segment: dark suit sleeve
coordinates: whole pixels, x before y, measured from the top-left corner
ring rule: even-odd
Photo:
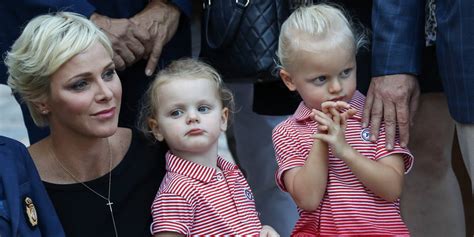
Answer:
[[[4,212],[0,217],[0,236],[39,236],[38,233],[42,236],[60,237],[64,237],[65,235],[54,208],[45,189],[34,164],[25,146],[14,140],[0,136],[0,201]],[[29,222],[26,217],[24,200],[28,196],[33,202],[37,215],[38,225],[33,227],[29,227]]]
[[[189,18],[191,17],[192,11],[192,2],[189,0],[173,0],[172,3],[178,7],[181,11],[183,13]]]
[[[372,11],[372,25],[373,29],[372,46],[372,77],[378,76],[396,74],[411,74],[418,75],[421,70],[421,55],[424,44],[424,1],[420,0],[374,0]]]
[[[60,237],[65,236],[64,232],[54,207],[44,186],[41,180],[35,165],[28,152],[26,148],[21,148],[21,156],[24,157],[25,165],[26,169],[28,173],[31,186],[31,194],[38,206],[37,209],[37,213],[39,222],[39,227],[43,236]]]
[[[7,211],[7,205],[6,201],[2,198],[3,194],[3,187],[0,187],[0,236],[7,236],[11,235],[11,228],[9,224],[9,216]]]
[[[43,14],[50,12],[65,11],[74,12],[81,14],[89,18],[95,10],[96,8],[86,0],[21,0],[19,1],[4,1],[11,10],[15,11],[17,17],[21,18],[24,22],[25,21],[29,20],[35,16]]]

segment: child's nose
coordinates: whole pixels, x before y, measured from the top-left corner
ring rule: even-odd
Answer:
[[[194,112],[190,112],[189,114],[188,112],[187,123],[188,124],[199,122],[199,118],[198,114]]]
[[[341,91],[342,89],[342,85],[340,81],[338,80],[340,79],[334,79],[329,82],[330,83],[329,86],[329,92],[332,93],[337,93]]]

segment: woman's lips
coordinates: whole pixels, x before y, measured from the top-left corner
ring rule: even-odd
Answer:
[[[115,112],[116,108],[114,107],[112,108],[100,111],[92,115],[95,117],[97,117],[101,119],[106,119],[111,118],[115,116]]]

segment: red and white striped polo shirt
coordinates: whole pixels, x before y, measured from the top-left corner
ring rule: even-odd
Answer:
[[[153,221],[151,225],[151,231],[154,235],[159,232],[169,231],[190,236],[225,236],[245,235],[250,236],[258,236],[262,227],[256,210],[253,195],[247,182],[242,173],[237,166],[218,156],[217,165],[223,172],[182,159],[168,152],[166,156],[166,166],[167,172],[162,182],[159,190],[152,205],[152,213]]]
[[[300,218],[296,224],[292,236],[297,235],[304,236],[327,235],[408,235],[408,231],[400,216],[399,205],[399,199],[395,202],[389,202],[377,196],[363,185],[344,162],[336,157],[329,151],[328,183],[325,194],[317,210],[313,212],[305,211],[299,208]],[[311,110],[302,102],[294,114],[286,120],[279,124],[273,131],[273,141],[276,152],[277,161],[279,167],[276,174],[276,180],[282,190],[287,191],[283,182],[284,172],[290,169],[303,166],[308,156],[314,140],[309,136],[317,132],[318,124],[309,117]],[[385,150],[385,134],[384,125],[382,124],[379,138],[377,142],[373,143],[369,141],[369,129],[362,128],[361,119],[365,98],[360,92],[356,92],[350,103],[352,107],[358,110],[357,114],[347,121],[347,128],[345,134],[347,142],[356,150],[367,158],[376,161],[394,153],[403,153],[405,164],[405,172],[409,171],[413,163],[413,157],[408,150],[400,147],[397,138],[393,151]]]

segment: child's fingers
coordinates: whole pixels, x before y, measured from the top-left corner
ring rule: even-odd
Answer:
[[[313,112],[315,116],[317,116],[327,119],[333,119],[330,117],[332,117],[328,109],[328,113],[327,111],[326,113],[318,110],[313,109],[313,110],[312,114]]]
[[[346,119],[353,117],[357,112],[357,109],[351,108],[349,109],[342,114],[344,114]]]
[[[312,111],[309,116],[311,118],[314,120],[315,120],[314,117],[315,119],[315,114],[316,114],[318,110],[314,109],[312,109]]]
[[[268,237],[269,235],[268,230],[264,229],[262,229],[260,233],[259,237]]]
[[[344,101],[326,101],[321,104],[321,109],[323,112],[327,112],[329,109],[330,108],[336,108],[337,110],[341,110],[348,109],[352,106],[350,104]]]
[[[341,116],[339,111],[335,108],[333,107],[329,109],[329,113],[330,112],[332,116],[332,120],[335,122],[333,123],[340,124],[341,120]]]
[[[316,133],[312,135],[311,134],[311,138],[316,139],[318,139],[324,142],[329,143],[330,139],[329,135],[321,133]]]
[[[331,101],[326,101],[321,104],[321,111],[327,114],[333,114],[330,109],[334,109],[339,112],[340,111],[349,110],[351,109],[351,105],[348,103],[344,101],[335,101],[337,102]]]
[[[351,105],[348,103],[344,101],[339,101],[335,102],[336,104],[336,106],[335,106],[338,110],[349,109],[351,108]]]
[[[357,110],[352,108],[346,111],[341,114],[341,120],[343,121],[340,123],[345,125],[348,119],[354,116],[357,112]]]
[[[332,119],[329,116],[324,113],[320,111],[316,111],[314,118],[314,122],[315,121],[319,123],[319,125],[324,125],[328,126],[332,123]]]
[[[318,131],[321,132],[327,132],[328,128],[328,126],[326,125],[319,125],[318,127]]]
[[[336,102],[332,101],[326,101],[321,104],[321,111],[327,114],[328,112],[329,114],[329,109],[332,108],[336,107]]]
[[[265,225],[262,228],[262,229],[260,233],[260,237],[280,237],[280,236],[271,226]]]

